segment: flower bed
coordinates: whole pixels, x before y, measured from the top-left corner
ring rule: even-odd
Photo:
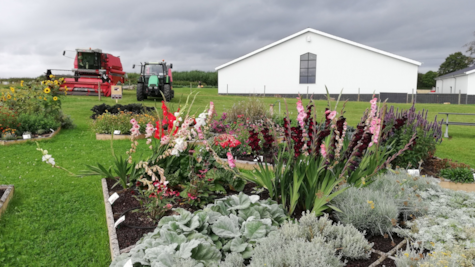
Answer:
[[[14,186],[12,185],[0,185],[0,216],[1,218],[2,213],[6,211],[8,205],[10,200],[12,199],[14,191]]]
[[[66,129],[75,127],[70,117],[63,114],[61,110],[61,100],[66,93],[60,92],[60,86],[63,82],[63,79],[54,80],[54,76],[51,75],[48,80],[42,81],[36,81],[25,83],[22,81],[18,88],[10,87],[10,90],[2,90],[0,98],[0,128],[2,144],[12,143],[7,141],[20,139],[25,135],[33,137],[40,137],[49,135],[51,129],[57,129],[61,128]]]
[[[18,139],[14,140],[0,140],[0,145],[7,145],[18,144],[27,142],[32,141],[47,140],[52,138],[60,132],[61,128],[61,126],[54,131],[49,133],[38,135],[40,134],[32,135],[30,139],[20,139],[20,136]]]
[[[271,118],[259,119],[246,128],[238,120],[246,120],[237,113],[236,130],[242,128],[238,133],[210,134],[214,112],[214,102],[200,114],[189,115],[195,95],[190,95],[183,106],[174,111],[162,101],[162,115],[142,124],[133,117],[127,122],[131,135],[131,146],[125,158],[113,153],[115,163],[109,168],[100,164],[89,166],[85,175],[100,175],[109,179],[108,191],[117,190],[120,197],[112,206],[105,204],[110,225],[116,224],[117,248],[112,249],[114,260],[111,266],[122,266],[127,263],[144,266],[285,266],[312,266],[317,262],[322,266],[375,266],[381,263],[391,267],[405,258],[403,237],[408,238],[407,259],[413,251],[415,235],[420,229],[411,224],[411,220],[420,220],[427,228],[432,226],[434,213],[429,209],[432,199],[423,197],[431,192],[445,192],[429,178],[409,176],[404,170],[390,165],[393,161],[404,166],[418,163],[433,154],[436,143],[440,141],[440,122],[427,122],[425,112],[416,113],[414,108],[406,111],[397,112],[374,99],[354,131],[349,131],[342,111],[326,109],[318,125],[313,101],[304,107],[301,98],[297,103],[297,118],[293,123],[288,113],[278,131],[278,123]],[[240,170],[236,155],[251,155],[251,159],[263,156],[252,172]],[[152,229],[126,253],[120,254],[120,250],[128,248],[144,233],[144,229],[134,230],[129,225],[135,222],[147,223]],[[141,133],[145,134],[150,154],[144,157],[134,154],[140,144],[135,140]],[[472,199],[458,195],[450,195],[453,207],[470,205]],[[456,244],[463,247],[475,240],[469,233],[462,239],[462,230]],[[280,132],[286,137],[280,145],[276,139]],[[475,222],[470,210],[464,221]],[[44,159],[50,165],[50,154],[43,150]],[[421,262],[428,261],[428,257],[422,253],[418,257]],[[140,212],[130,213],[125,211],[136,206]],[[124,223],[119,221],[122,214],[126,215]],[[444,237],[439,237],[436,242],[445,242]],[[105,199],[111,195],[105,191]],[[439,202],[450,201],[446,197]],[[434,253],[441,251],[434,247]]]

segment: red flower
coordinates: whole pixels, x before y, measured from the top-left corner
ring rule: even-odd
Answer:
[[[233,136],[228,134],[222,134],[214,138],[215,145],[219,145],[223,148],[229,147],[233,148],[241,144],[242,143]]]

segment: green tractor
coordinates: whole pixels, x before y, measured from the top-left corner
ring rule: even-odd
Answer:
[[[172,77],[172,70],[173,64],[168,65],[164,62],[146,62],[140,65],[141,67],[140,76],[138,80],[136,95],[138,101],[142,101],[148,97],[162,97],[162,93],[166,101],[170,101],[174,97],[174,93],[172,85],[173,80]],[[132,67],[135,68],[135,63]]]

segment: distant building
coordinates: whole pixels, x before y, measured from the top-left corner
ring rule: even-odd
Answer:
[[[382,92],[393,93],[410,93],[417,88],[417,80],[418,68],[422,63],[386,52],[322,32],[308,28],[222,65],[217,67],[218,75],[218,94],[261,94],[288,96],[294,96],[299,93],[306,94],[308,89],[309,93],[326,94],[325,87],[333,94],[337,94],[344,88],[343,95],[350,95],[351,100],[358,94],[358,89],[365,100],[374,93],[378,94]]]
[[[457,94],[461,93],[462,94],[475,95],[475,66],[470,67],[453,72],[436,78],[436,93]]]

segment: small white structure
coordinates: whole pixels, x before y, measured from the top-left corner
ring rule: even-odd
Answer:
[[[344,88],[343,95],[352,94],[365,94],[370,95],[381,92],[402,93],[410,93],[417,88],[417,77],[419,62],[373,48],[351,41],[309,28],[301,31],[255,51],[217,67],[219,94],[267,94],[290,95],[311,93],[318,94],[326,94],[325,86],[333,94],[338,94]]]
[[[463,69],[435,78],[436,82],[436,93],[458,94],[460,93],[462,94],[475,95],[475,64],[474,66]]]

